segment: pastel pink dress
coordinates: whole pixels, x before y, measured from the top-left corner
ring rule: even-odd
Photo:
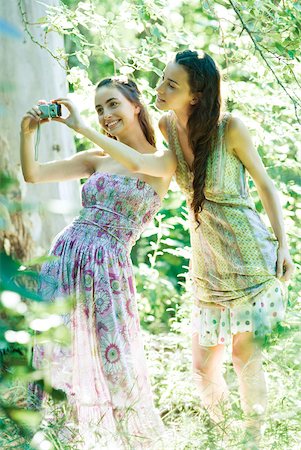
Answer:
[[[101,439],[111,442],[112,447],[107,443],[106,448],[154,448],[162,433],[162,422],[154,407],[141,334],[135,292],[135,284],[130,256],[131,248],[143,230],[153,218],[160,206],[160,198],[151,186],[138,178],[114,174],[95,172],[85,183],[82,190],[82,209],[78,217],[56,237],[50,252],[58,258],[43,265],[41,274],[42,280],[40,289],[45,299],[54,299],[60,297],[71,297],[75,303],[72,313],[65,315],[64,321],[71,331],[71,346],[65,347],[52,343],[47,346],[36,346],[34,353],[35,367],[48,367],[52,384],[67,393],[68,400],[75,408],[80,429],[85,441],[85,448],[102,448],[98,442],[97,437],[91,438],[93,426]],[[90,446],[86,442],[92,439]]]

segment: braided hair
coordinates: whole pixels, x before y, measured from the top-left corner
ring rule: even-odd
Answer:
[[[141,93],[138,87],[134,81],[129,79],[124,76],[113,76],[115,77],[106,78],[100,81],[96,86],[96,90],[102,87],[106,86],[110,86],[115,87],[132,103],[139,106],[140,110],[138,114],[138,118],[140,126],[148,142],[153,146],[156,144],[155,139],[155,135],[153,127],[151,122],[150,117],[146,109],[141,100]],[[108,136],[112,137],[111,135]]]
[[[205,185],[206,168],[209,155],[212,150],[217,137],[218,125],[220,120],[221,108],[220,79],[220,73],[214,61],[209,55],[205,53],[200,57],[197,51],[184,50],[186,51],[176,53],[175,62],[181,65],[185,69],[188,74],[191,93],[198,95],[198,100],[196,104],[191,106],[191,112],[188,121],[188,139],[194,155],[194,160],[192,169],[194,178],[193,181],[193,199],[191,205],[193,209],[195,218],[199,225],[198,215],[202,210],[202,206],[205,199],[204,191]]]

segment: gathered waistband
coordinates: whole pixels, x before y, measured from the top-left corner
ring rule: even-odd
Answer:
[[[120,219],[120,223],[110,223],[106,222],[102,223],[101,220],[95,221],[88,217],[81,216],[81,215],[74,219],[73,225],[81,224],[86,225],[90,225],[96,227],[116,239],[119,243],[125,244],[125,242],[118,236],[113,232],[119,230],[123,230],[132,231],[137,233],[139,232],[139,228],[135,222],[131,219],[115,211],[108,208],[91,205],[93,206],[84,207],[84,209],[96,209],[96,210],[111,214],[116,220]]]

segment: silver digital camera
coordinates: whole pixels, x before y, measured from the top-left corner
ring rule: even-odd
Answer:
[[[40,118],[43,119],[48,118],[52,118],[59,117],[62,115],[61,112],[61,105],[60,105],[56,103],[48,103],[46,104],[42,104],[38,105],[39,108],[41,112]]]

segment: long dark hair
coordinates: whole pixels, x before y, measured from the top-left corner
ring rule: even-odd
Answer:
[[[191,112],[188,121],[188,139],[194,155],[194,160],[192,169],[194,177],[193,182],[193,199],[191,205],[194,211],[195,219],[199,224],[198,215],[202,208],[205,197],[204,193],[206,169],[208,158],[217,137],[218,126],[220,119],[221,112],[220,73],[214,61],[209,55],[205,53],[200,57],[197,51],[184,50],[186,51],[176,53],[175,62],[181,65],[188,73],[190,89],[191,93],[196,94],[197,100],[196,104],[191,106]]]
[[[155,135],[153,127],[148,113],[146,109],[141,100],[141,93],[138,88],[138,87],[134,81],[129,79],[126,77],[119,77],[117,76],[115,77],[106,78],[100,81],[96,86],[96,90],[104,86],[111,86],[115,87],[132,103],[139,106],[140,110],[138,117],[139,122],[142,130],[148,142],[153,146],[155,146]]]

